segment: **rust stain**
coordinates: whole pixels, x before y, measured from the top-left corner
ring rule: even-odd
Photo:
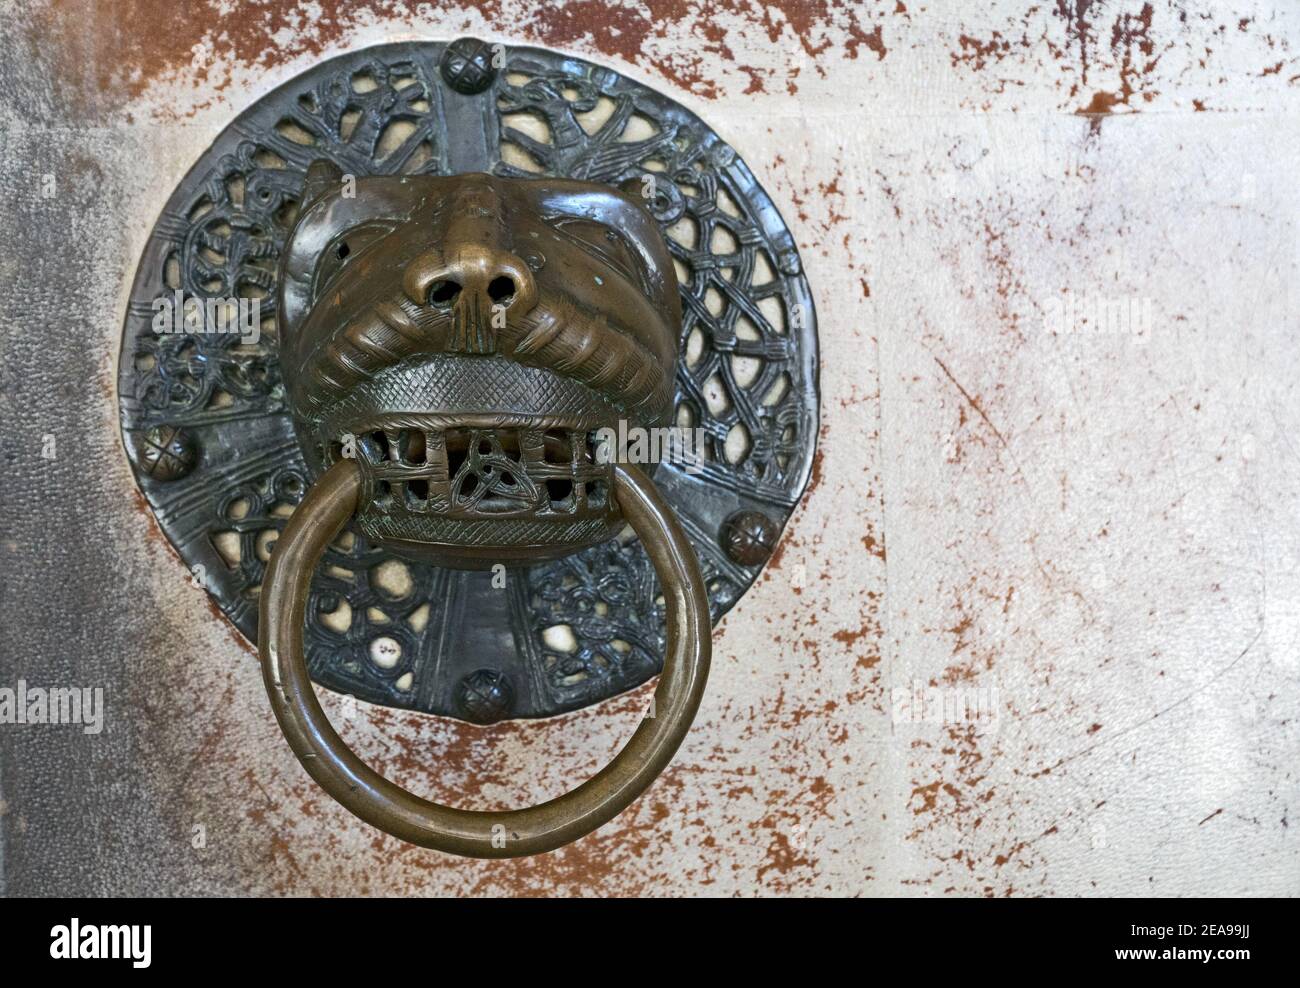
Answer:
[[[1220,19],[1213,7],[1193,10],[1178,1],[1158,6],[1153,2],[1116,4],[1098,0],[1057,0],[1051,5],[1027,5],[1022,13],[982,17],[960,25],[947,43],[948,65],[970,74],[976,88],[960,101],[987,111],[996,108],[992,97],[1023,89],[1027,95],[1050,80],[1063,95],[1059,108],[1086,119],[1089,138],[1099,135],[1103,122],[1113,116],[1141,111],[1187,77],[1199,78],[1199,85],[1219,85],[1248,76],[1292,85],[1300,80],[1287,69],[1295,64],[1287,37],[1271,33],[1250,17]],[[1264,52],[1259,67],[1246,73],[1228,56],[1233,47],[1228,40],[1230,34],[1247,35]],[[1208,108],[1205,96],[1174,92],[1197,113]],[[1160,67],[1165,53],[1179,48],[1178,65]],[[1018,99],[1010,104],[1012,110],[1031,104]]]
[[[850,645],[871,634],[876,630],[872,625],[867,625],[855,630],[840,629],[832,634],[832,638],[845,644]]]
[[[159,80],[175,80],[221,92],[230,86],[230,77],[215,67],[228,61],[265,69],[294,57],[319,55],[345,42],[356,31],[387,16],[417,27],[427,19],[426,5],[410,0],[372,0],[365,2],[274,0],[254,6],[177,0],[135,0],[87,9],[84,3],[53,0],[23,17],[27,45],[34,53],[53,47],[60,65],[49,74],[58,100],[68,106],[93,106],[116,112]],[[636,4],[612,4],[602,0],[570,0],[562,4],[521,4],[503,0],[443,5],[441,24],[468,32],[479,16],[495,31],[524,43],[576,48],[614,55],[650,67],[698,97],[718,98],[719,65],[732,65],[751,79],[745,93],[765,92],[769,82],[796,92],[798,69],[777,81],[774,68],[739,64],[727,39],[747,29],[762,31],[773,46],[802,50],[820,76],[826,77],[826,63],[838,59],[856,60],[864,49],[882,60],[888,52],[881,23],[868,23],[875,13],[829,0],[785,0],[771,4],[750,0],[723,0],[704,10],[692,0],[657,0]],[[662,43],[684,24],[690,24],[702,43],[694,50],[666,52]],[[907,14],[898,3],[891,15]]]
[[[972,409],[976,412],[992,432],[998,440],[1002,447],[1007,448],[1007,441],[985,412],[978,397],[970,394],[967,390],[953,375],[944,362],[937,357],[933,358],[945,375],[949,379]]]
[[[142,492],[132,483],[128,491],[134,508],[144,518],[146,525],[144,536],[149,545],[163,549],[172,557],[185,573],[189,573],[189,566],[160,528],[153,510]],[[256,648],[239,632],[220,608],[213,597],[203,590],[203,599],[208,609],[222,626],[234,644],[244,651],[256,657],[257,653]]]
[[[879,558],[882,562],[887,560],[887,556],[885,546],[882,540],[877,540],[873,534],[869,533],[861,538],[863,544],[868,553]]]
[[[226,632],[232,643],[242,650],[255,657],[258,655],[256,647],[241,634],[221,609],[214,598],[204,591],[204,599],[209,611],[218,621]]]
[[[1147,103],[1157,95],[1154,90],[1145,87],[1143,80],[1155,70],[1161,56],[1156,54],[1151,29],[1154,15],[1152,5],[1146,2],[1138,14],[1123,13],[1115,19],[1110,36],[1110,49],[1119,62],[1120,85],[1118,92],[1096,91],[1087,105],[1075,112],[1089,119],[1090,133],[1099,134],[1103,119],[1121,106],[1133,112],[1137,110],[1132,101],[1137,94]]]
[[[950,52],[950,58],[953,65],[964,64],[977,71],[981,70],[991,61],[1000,61],[1011,53],[1013,42],[995,29],[988,40],[982,41],[963,33],[958,37],[959,51]],[[1017,46],[1028,46],[1028,39],[1022,39]]]
[[[1087,85],[1091,50],[1096,37],[1088,16],[1097,0],[1056,0],[1056,14],[1064,20],[1068,46],[1077,47],[1080,70],[1080,81],[1072,89],[1072,93],[1077,92],[1081,85]]]
[[[183,564],[183,560],[161,530],[151,507],[142,492],[132,483],[128,492],[136,511],[144,517],[146,521],[145,537],[150,544],[163,547],[179,562]]]

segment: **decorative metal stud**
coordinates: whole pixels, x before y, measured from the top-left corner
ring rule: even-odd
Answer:
[[[157,480],[167,482],[181,478],[191,471],[197,460],[197,446],[193,438],[186,430],[173,426],[159,426],[148,430],[140,444],[139,465],[141,471]]]
[[[457,702],[463,717],[478,724],[491,724],[508,716],[513,706],[514,691],[508,676],[495,669],[479,669],[467,675],[461,680],[457,692]]]
[[[440,71],[445,82],[454,90],[464,95],[472,95],[483,91],[493,82],[498,72],[493,62],[495,54],[493,47],[476,38],[463,37],[454,41],[446,48],[440,63]]]
[[[779,532],[775,523],[765,515],[756,511],[742,511],[729,516],[721,527],[719,540],[730,560],[744,566],[757,566],[765,562],[770,556],[775,546]]]

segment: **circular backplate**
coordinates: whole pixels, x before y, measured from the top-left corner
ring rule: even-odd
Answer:
[[[655,476],[697,551],[715,623],[754,581],[809,478],[817,433],[817,342],[813,304],[793,239],[767,195],[731,148],[692,113],[657,92],[600,66],[538,48],[492,46],[465,38],[453,43],[412,42],[363,49],[322,63],[261,98],[226,128],[177,187],[152,231],[137,272],[124,325],[119,382],[121,424],[138,483],[167,537],[241,633],[256,641],[259,588],[268,554],[309,480],[285,406],[275,340],[275,271],[309,163],[326,157],[350,175],[485,172],[566,177],[620,185],[638,181],[675,257],[682,300],[677,424],[703,430],[706,458],[698,469],[663,463]],[[308,662],[317,683],[367,701],[478,721],[547,716],[596,702],[641,684],[661,669],[664,609],[647,555],[627,531],[610,543],[529,569],[465,572],[403,561],[351,534],[335,543],[315,577],[307,621]],[[189,334],[162,331],[168,301],[188,299],[259,299],[260,334]]]

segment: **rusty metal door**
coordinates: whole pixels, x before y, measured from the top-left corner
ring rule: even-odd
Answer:
[[[399,4],[7,4],[0,74],[0,316],[4,483],[0,484],[0,891],[10,894],[998,895],[1287,894],[1300,889],[1300,866],[1286,842],[1295,790],[1300,652],[1300,469],[1293,306],[1300,247],[1295,218],[1297,13],[1262,5],[1116,3],[922,8],[919,4],[737,3],[706,9],[571,0],[562,8],[506,1],[406,10]],[[138,492],[119,424],[119,353],[135,273],[166,198],[233,117],[323,59],[383,43],[447,40],[468,33],[504,45],[534,45],[607,67],[698,114],[741,156],[788,226],[819,318],[822,421],[807,491],[754,586],[714,631],[711,685],[679,757],[644,798],[590,836],[546,855],[492,863],[443,856],[374,832],[321,793],[280,739],[251,644],[209,598]],[[411,790],[451,805],[500,810],[557,796],[610,760],[643,716],[652,682],[556,717],[483,726],[320,691],[327,716],[364,761]]]

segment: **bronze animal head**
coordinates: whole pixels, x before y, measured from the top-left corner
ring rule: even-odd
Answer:
[[[301,209],[282,256],[280,274],[280,355],[289,406],[310,468],[318,473],[343,456],[354,455],[364,478],[356,525],[372,541],[448,565],[469,567],[552,558],[610,538],[623,524],[611,493],[612,467],[597,454],[593,433],[619,423],[650,429],[667,424],[673,409],[680,312],[674,266],[656,223],[637,201],[608,186],[557,179],[507,179],[487,175],[368,177],[346,182],[336,167],[319,161],[309,170]]]

